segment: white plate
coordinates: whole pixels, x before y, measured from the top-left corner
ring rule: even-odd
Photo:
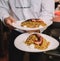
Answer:
[[[45,38],[46,40],[50,42],[50,44],[47,49],[43,50],[41,50],[35,49],[33,45],[29,46],[28,46],[24,43],[28,36],[32,34],[26,33],[25,33],[20,35],[15,39],[14,43],[15,47],[20,50],[27,52],[43,52],[55,49],[59,46],[59,42],[55,39],[49,36],[44,34],[40,34],[39,32],[39,34]]]
[[[12,26],[18,29],[23,30],[28,30],[26,31],[31,30],[38,30],[39,29],[41,31],[45,30],[48,26],[52,24],[52,21],[46,21],[44,22],[48,25],[44,27],[42,26],[43,27],[32,28],[22,27],[21,24],[23,21],[26,21],[24,20],[20,21],[17,21],[13,23],[12,22]]]

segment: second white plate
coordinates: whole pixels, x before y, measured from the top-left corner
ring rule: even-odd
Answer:
[[[55,49],[59,46],[59,42],[55,39],[49,36],[44,34],[40,34],[39,32],[39,34],[45,38],[46,40],[50,42],[50,44],[47,49],[43,50],[40,50],[36,49],[32,46],[28,46],[24,43],[29,35],[31,35],[29,33],[26,33],[22,34],[17,37],[16,38],[14,42],[15,47],[20,50],[27,52],[43,52]]]

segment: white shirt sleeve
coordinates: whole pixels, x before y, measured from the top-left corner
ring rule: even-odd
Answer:
[[[0,0],[0,19],[3,20],[5,19],[3,18],[9,17],[9,9],[8,4],[6,0]]]
[[[42,0],[42,10],[41,10],[39,18],[42,19],[42,20],[47,22],[53,18],[54,14],[54,0]]]

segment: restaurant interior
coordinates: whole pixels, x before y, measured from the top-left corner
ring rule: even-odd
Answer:
[[[56,39],[56,40],[60,42],[60,0],[55,0],[55,17],[53,18],[53,24],[49,26],[43,33],[46,34]],[[8,61],[8,57],[10,56],[8,55],[8,40],[9,40],[9,37],[8,36],[10,35],[10,30],[1,22],[1,20],[0,20],[0,61]],[[54,49],[54,50],[48,51],[44,53],[44,60],[43,61],[60,61],[60,45],[58,46],[58,48]],[[29,55],[26,53],[24,57],[24,61],[29,61]],[[26,58],[27,57],[27,58]],[[26,58],[26,59],[25,58]]]

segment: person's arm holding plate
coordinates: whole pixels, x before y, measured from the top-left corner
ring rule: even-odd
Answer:
[[[14,23],[15,19],[9,14],[10,12],[9,5],[6,3],[9,1],[4,0],[0,0],[0,11],[1,15],[0,13],[0,19],[4,22],[2,23],[6,23],[4,24],[11,29],[13,28],[11,25],[13,21]]]
[[[42,0],[42,6],[40,14],[40,18],[39,16],[40,20],[41,20],[47,23],[47,26],[50,26],[51,24],[52,23],[48,24],[48,21],[51,21],[53,19],[54,15],[54,6],[55,8],[54,0]]]
[[[44,21],[47,25],[48,26],[40,31],[43,32],[45,29],[46,31],[46,28],[51,25],[53,21],[52,20],[54,16],[54,6],[55,8],[54,0],[42,0],[42,6],[41,10],[42,10],[40,14],[40,18],[39,16],[40,20]]]

